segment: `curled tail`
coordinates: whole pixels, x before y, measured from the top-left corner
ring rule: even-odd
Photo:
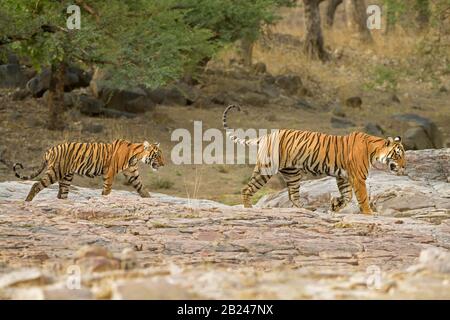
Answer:
[[[228,126],[227,123],[227,116],[228,112],[232,109],[236,109],[241,112],[241,108],[237,105],[230,105],[224,110],[222,119],[223,127],[226,132],[227,136],[235,143],[238,143],[244,145],[253,145],[258,144],[259,140],[258,138],[254,139],[242,139],[231,133],[232,128],[231,130]]]
[[[40,169],[32,173],[28,176],[23,176],[18,172],[17,171],[17,167],[20,167],[20,169],[23,169],[23,165],[20,163],[15,163],[13,167],[13,171],[15,172],[15,176],[20,179],[24,180],[28,180],[33,179],[42,173],[42,172],[46,166],[46,161],[44,160],[41,165]]]

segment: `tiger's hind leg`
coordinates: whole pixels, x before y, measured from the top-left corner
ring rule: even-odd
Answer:
[[[73,173],[69,174],[66,174],[63,179],[62,178],[59,182],[59,191],[57,197],[59,199],[67,199],[69,191],[70,186],[73,178]]]
[[[343,177],[336,177],[336,180],[339,191],[341,195],[340,197],[334,198],[331,199],[331,207],[332,211],[337,212],[343,208],[351,201],[353,193],[351,184],[350,183],[348,179]]]
[[[135,166],[129,168],[122,172],[127,179],[128,183],[132,185],[135,190],[139,193],[141,197],[145,198],[149,198],[150,196],[149,192],[146,189],[143,185],[139,174],[137,166]]]
[[[54,183],[60,179],[57,175],[56,171],[53,169],[49,169],[40,180],[33,184],[33,185],[30,191],[25,200],[26,201],[31,201],[36,195],[38,193],[41,191]]]
[[[243,204],[245,208],[251,208],[252,206],[251,202],[251,198],[260,188],[264,186],[271,177],[271,175],[262,175],[256,168],[253,172],[252,176],[246,187],[243,188],[241,192]]]
[[[280,172],[287,185],[290,202],[291,201],[295,207],[301,207],[299,190],[301,178],[301,170],[297,168],[285,168],[280,170]]]
[[[103,175],[103,186],[102,195],[108,195],[111,193],[113,181],[114,179],[114,174],[107,173]]]

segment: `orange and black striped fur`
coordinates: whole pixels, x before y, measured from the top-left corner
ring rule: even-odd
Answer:
[[[354,191],[362,213],[372,213],[370,206],[365,182],[368,175],[369,168],[376,162],[386,164],[391,172],[400,173],[404,171],[405,163],[405,152],[400,137],[389,137],[385,139],[360,132],[354,132],[345,136],[328,135],[323,133],[306,131],[283,129],[255,139],[241,139],[227,132],[231,140],[241,144],[258,146],[257,162],[252,176],[247,186],[241,190],[244,207],[251,207],[250,199],[275,173],[280,172],[287,184],[289,197],[294,206],[300,207],[300,201],[299,188],[302,175],[309,172],[315,175],[327,175],[336,177],[337,185],[341,196],[331,200],[331,209],[336,212],[346,206],[351,200]],[[226,120],[228,111],[234,108],[240,110],[239,106],[229,105],[223,113],[223,125],[225,130],[229,130]],[[271,167],[269,171],[267,167]]]
[[[71,182],[75,174],[88,177],[103,176],[104,181],[102,195],[108,195],[111,191],[114,178],[116,174],[122,172],[131,184],[142,197],[150,197],[149,192],[144,188],[139,175],[137,163],[140,161],[151,166],[154,171],[165,164],[159,147],[159,143],[151,144],[146,141],[143,143],[132,143],[125,140],[116,140],[112,143],[80,143],[76,142],[60,144],[49,149],[45,154],[40,169],[29,176],[23,176],[17,172],[17,168],[23,169],[22,164],[16,163],[13,167],[16,176],[23,180],[29,180],[38,176],[47,168],[43,177],[33,185],[25,201],[31,201],[40,191],[54,183],[59,181],[59,187],[58,198],[63,200],[67,198]]]

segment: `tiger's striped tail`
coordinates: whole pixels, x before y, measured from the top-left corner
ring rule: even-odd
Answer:
[[[20,163],[15,163],[13,167],[13,171],[14,171],[16,177],[23,180],[29,180],[33,179],[42,173],[46,166],[47,163],[44,159],[43,161],[40,168],[36,171],[32,173],[28,176],[24,176],[20,174],[17,170],[17,167],[20,167],[20,169],[23,169],[23,165]]]
[[[241,108],[237,105],[229,105],[224,111],[222,121],[224,130],[225,130],[227,135],[230,139],[232,141],[239,144],[244,145],[257,145],[259,142],[259,138],[253,139],[243,139],[239,138],[230,131],[233,130],[229,128],[227,124],[227,116],[228,112],[232,109],[236,109],[241,112]]]

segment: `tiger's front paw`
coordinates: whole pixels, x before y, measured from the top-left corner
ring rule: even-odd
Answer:
[[[331,209],[333,212],[337,212],[345,206],[345,202],[343,198],[339,197],[333,197],[331,200]]]
[[[245,202],[243,204],[244,208],[252,208],[253,207],[251,203]]]
[[[106,196],[110,194],[111,192],[111,190],[103,190],[102,193],[103,196]]]
[[[147,191],[143,191],[139,193],[142,198],[150,198],[151,196],[149,192]]]
[[[296,207],[297,208],[302,208],[304,207],[303,203],[299,202],[301,201],[295,200],[291,200],[291,202],[294,208]]]

